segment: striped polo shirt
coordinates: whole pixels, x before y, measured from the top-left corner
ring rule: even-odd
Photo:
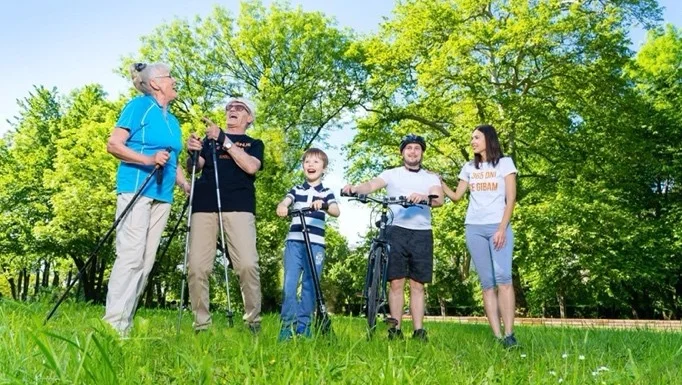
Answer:
[[[331,190],[320,184],[316,186],[312,186],[305,182],[301,185],[298,185],[291,189],[286,196],[293,200],[292,209],[299,209],[309,207],[314,200],[322,200],[329,205],[336,202],[335,197]],[[320,210],[306,214],[306,225],[308,229],[311,243],[325,246],[325,219],[326,213]],[[304,241],[302,227],[299,216],[293,216],[287,240]]]

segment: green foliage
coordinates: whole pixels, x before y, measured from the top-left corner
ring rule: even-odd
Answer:
[[[349,149],[353,164],[348,175],[356,180],[375,175],[381,168],[398,163],[397,144],[401,136],[410,131],[424,135],[429,145],[423,166],[437,171],[454,187],[459,169],[471,156],[467,145],[471,131],[480,122],[496,125],[506,155],[512,156],[518,168],[518,206],[512,221],[517,235],[514,278],[520,310],[534,314],[571,316],[584,306],[591,309],[588,315],[650,317],[679,316],[677,280],[669,262],[671,255],[680,256],[653,234],[668,234],[675,225],[655,213],[662,207],[671,208],[675,204],[657,197],[661,186],[675,189],[671,178],[660,178],[662,144],[656,146],[650,124],[664,118],[641,96],[646,84],[637,85],[639,75],[627,77],[633,58],[625,33],[635,22],[653,27],[660,19],[660,11],[654,1],[611,2],[414,0],[398,4],[392,19],[383,24],[378,34],[363,41],[364,64],[371,74],[369,85],[373,92],[366,107],[369,114],[358,121],[358,133]],[[446,286],[436,282],[429,289],[430,297],[457,298],[453,292],[473,290],[466,283],[466,258],[461,225],[451,225],[465,213],[445,207],[435,217],[437,274],[464,284]],[[675,83],[676,43],[680,35],[669,29],[652,48],[642,47],[642,62],[670,63],[651,68],[649,79],[666,68],[667,84]],[[665,143],[673,154],[679,152],[679,132],[668,128]],[[671,92],[670,86],[658,86],[648,97],[669,100],[657,92]],[[659,61],[657,53],[667,52]],[[667,304],[662,307],[653,297]]]

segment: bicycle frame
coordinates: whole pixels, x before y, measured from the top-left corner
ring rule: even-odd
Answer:
[[[374,282],[379,282],[379,288],[378,297],[375,298],[376,304],[376,312],[370,311],[371,314],[367,314],[368,318],[369,327],[374,329],[376,315],[380,310],[386,319],[387,289],[386,291],[388,257],[390,248],[387,237],[388,213],[388,205],[382,203],[381,214],[380,220],[375,223],[379,230],[378,235],[372,239],[367,266],[365,284],[363,292],[363,297],[366,302],[366,311],[369,311],[370,289],[374,280],[375,271],[379,271],[379,279]],[[375,270],[375,263],[379,263],[379,267]],[[369,317],[375,318],[370,320]]]

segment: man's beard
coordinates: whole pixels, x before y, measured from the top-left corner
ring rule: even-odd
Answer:
[[[404,158],[403,161],[403,162],[406,167],[415,169],[420,168],[421,164],[421,158],[415,161],[410,161]]]

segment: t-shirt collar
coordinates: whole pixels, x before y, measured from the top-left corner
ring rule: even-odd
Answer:
[[[157,107],[162,108],[162,107],[155,98],[151,95],[145,95],[145,97],[149,98],[153,103],[157,105]]]
[[[311,188],[312,187],[317,191],[319,192],[323,190],[323,186],[322,183],[319,184],[313,187],[306,181],[303,184],[303,188],[306,190]]]

